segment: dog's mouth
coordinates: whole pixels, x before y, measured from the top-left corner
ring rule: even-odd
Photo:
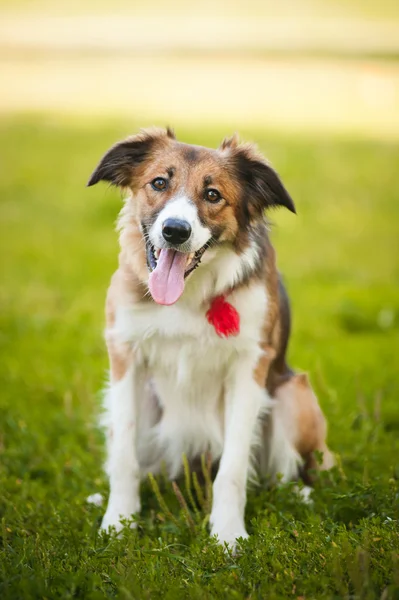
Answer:
[[[209,246],[209,241],[195,252],[188,253],[182,252],[172,248],[156,248],[146,235],[146,249],[147,265],[150,272],[149,281],[149,288],[154,301],[163,305],[170,305],[175,303],[183,293],[185,284],[185,279],[199,266],[204,253]]]

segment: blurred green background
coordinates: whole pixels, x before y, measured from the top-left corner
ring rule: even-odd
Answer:
[[[17,0],[0,3],[0,247],[0,596],[12,598],[120,597],[124,598],[305,597],[397,598],[399,587],[398,529],[399,427],[398,397],[399,313],[399,3],[395,1],[306,1],[162,2],[93,1],[49,2]],[[95,424],[107,362],[102,336],[104,297],[109,278],[117,262],[117,239],[112,227],[121,204],[119,192],[102,187],[85,189],[86,180],[102,153],[119,138],[152,124],[173,126],[183,141],[213,146],[233,131],[257,143],[277,169],[296,202],[298,215],[272,213],[272,237],[293,305],[294,325],[289,357],[293,366],[308,371],[330,424],[329,442],[342,467],[315,489],[313,508],[299,505],[290,489],[250,492],[246,522],[252,536],[241,559],[226,555],[207,539],[201,515],[192,532],[169,486],[163,489],[177,521],[171,521],[158,505],[148,486],[144,486],[144,508],[139,530],[118,541],[96,536],[102,509],[87,505],[84,498],[97,490],[107,495],[107,484],[101,468],[104,442]]]

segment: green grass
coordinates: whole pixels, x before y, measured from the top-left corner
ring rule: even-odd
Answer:
[[[173,516],[160,506],[149,484],[143,486],[143,510],[137,531],[127,531],[121,540],[96,533],[104,509],[85,504],[87,495],[98,491],[107,494],[107,484],[101,466],[104,455],[103,439],[95,424],[107,362],[102,336],[104,294],[117,259],[117,241],[112,227],[121,202],[117,192],[101,187],[86,190],[84,185],[99,156],[117,138],[137,128],[138,123],[92,123],[91,127],[44,118],[2,119],[0,161],[1,216],[0,359],[0,598],[210,598],[399,598],[399,382],[399,217],[398,178],[399,147],[385,143],[290,138],[247,131],[244,136],[256,139],[278,169],[297,203],[298,217],[276,212],[273,237],[293,304],[294,327],[289,356],[293,365],[309,371],[330,425],[329,443],[343,465],[317,484],[312,508],[298,502],[289,486],[249,491],[246,521],[252,535],[237,558],[223,552],[206,534],[206,511],[183,510],[169,483],[158,482]],[[215,145],[228,131],[178,131],[186,141]],[[181,491],[189,499],[183,481]]]

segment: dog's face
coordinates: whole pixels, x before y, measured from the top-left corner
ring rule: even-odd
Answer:
[[[175,303],[183,292],[185,280],[199,265],[203,255],[209,247],[219,244],[231,244],[238,253],[246,248],[250,229],[268,207],[282,205],[295,212],[293,202],[275,172],[255,150],[251,145],[240,145],[235,137],[224,141],[218,150],[184,144],[177,141],[170,130],[148,130],[114,146],[104,157],[90,179],[89,186],[103,179],[117,186],[130,188],[134,197],[136,213],[145,238],[150,292],[157,303],[169,305]]]

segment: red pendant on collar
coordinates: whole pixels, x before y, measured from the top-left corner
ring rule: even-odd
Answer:
[[[238,312],[230,303],[226,301],[224,296],[217,296],[212,301],[209,309],[206,314],[208,322],[214,327],[217,334],[223,338],[238,335],[240,330],[240,317]]]

